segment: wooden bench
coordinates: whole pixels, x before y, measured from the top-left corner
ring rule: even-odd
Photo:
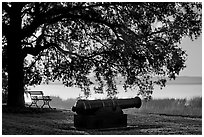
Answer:
[[[25,91],[30,94],[31,100],[32,101],[30,105],[28,106],[30,107],[34,105],[35,106],[38,108],[37,102],[41,100],[43,101],[43,105],[40,107],[42,108],[46,105],[51,109],[49,102],[53,99],[50,98],[50,96],[44,96],[43,92],[41,91]]]

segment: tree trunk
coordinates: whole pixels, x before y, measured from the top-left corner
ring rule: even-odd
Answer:
[[[10,29],[8,33],[7,40],[7,46],[8,66],[8,96],[7,105],[11,107],[24,107],[25,103],[24,98],[24,69],[23,71],[24,64],[24,60],[25,56],[22,49],[21,42],[22,37],[21,36],[21,8],[14,6],[12,13],[14,13],[10,15]]]
[[[13,107],[24,107],[25,103],[24,98],[24,77],[23,66],[24,58],[21,54],[21,50],[20,52],[19,50],[12,48],[15,47],[18,42],[14,41],[9,42],[8,40],[8,47],[11,46],[13,47],[8,50],[8,96],[7,105]]]

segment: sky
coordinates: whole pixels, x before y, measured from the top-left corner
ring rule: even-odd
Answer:
[[[184,38],[182,41],[181,45],[179,45],[183,48],[182,49],[186,50],[186,52],[188,56],[186,62],[186,68],[180,72],[180,76],[202,76],[202,36],[200,37],[196,40],[192,41],[188,38]]]

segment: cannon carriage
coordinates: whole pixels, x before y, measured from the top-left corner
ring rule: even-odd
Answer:
[[[115,99],[95,100],[78,100],[75,105],[75,106],[72,107],[72,111],[78,113],[74,115],[74,126],[77,128],[84,128],[88,129],[101,128],[123,127],[127,127],[127,114],[123,113],[122,109],[133,108],[140,108],[141,104],[141,100],[138,96],[134,98],[126,99]]]

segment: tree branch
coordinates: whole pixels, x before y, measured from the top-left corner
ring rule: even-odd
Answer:
[[[52,45],[48,43],[49,44],[44,44],[44,46],[38,45],[34,46],[36,47],[29,46],[31,47],[24,47],[23,50],[25,54],[30,54],[34,56],[36,56],[42,51],[51,47]]]
[[[28,26],[23,29],[22,30],[22,39],[26,37],[28,37],[32,35],[39,26],[40,28],[40,24],[41,26],[44,22],[44,18],[43,15],[39,14],[40,15],[36,16],[32,23]]]
[[[167,31],[169,29],[165,28],[163,29],[162,29],[158,31],[153,32],[147,35],[150,36],[156,34],[162,33]]]
[[[6,2],[2,2],[2,9],[5,10],[9,15],[11,11],[11,9]]]
[[[32,68],[40,58],[41,57],[41,53],[43,52],[39,53],[37,59],[36,59],[27,67],[24,68],[27,70],[28,70]]]
[[[80,19],[88,21],[93,22],[104,24],[109,27],[116,33],[116,32],[114,28],[116,26],[120,27],[119,26],[119,24],[112,24],[107,21],[97,18],[92,17],[91,19],[88,14],[77,15],[70,12],[77,10],[79,10],[79,12],[83,9],[95,7],[103,5],[105,5],[102,3],[93,5],[86,6],[82,6],[83,4],[82,5],[71,8],[66,8],[68,7],[56,9],[54,8],[51,9],[45,13],[41,13],[34,15],[35,17],[32,23],[24,29],[21,31],[23,32],[22,35],[23,38],[28,37],[33,34],[36,29],[41,25],[46,23],[51,24],[55,23],[62,20],[63,18],[70,19]],[[106,5],[112,5],[114,4],[104,4]]]
[[[82,58],[87,58],[84,56],[82,56],[76,53],[70,52],[71,51],[66,51],[61,48],[55,43],[51,43],[50,44],[54,46],[52,47],[54,47],[62,53],[67,55],[70,54],[68,55],[72,55]]]

